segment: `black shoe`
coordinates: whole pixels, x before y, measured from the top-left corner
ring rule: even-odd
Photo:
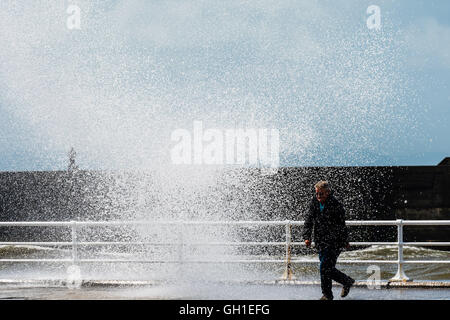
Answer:
[[[341,292],[341,297],[345,297],[349,294],[351,286],[355,283],[355,280],[352,279],[352,280],[349,284],[345,285],[344,286]]]
[[[332,296],[328,296],[324,295],[318,300],[333,300],[333,297]]]

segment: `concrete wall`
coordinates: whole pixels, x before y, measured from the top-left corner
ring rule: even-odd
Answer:
[[[220,176],[216,182],[201,193],[190,192],[181,184],[169,193],[164,188],[164,177],[155,172],[118,172],[80,171],[73,173],[59,171],[55,172],[0,172],[0,221],[93,220],[139,219],[165,218],[202,219],[210,217],[225,219],[254,219],[269,220],[302,219],[313,193],[313,184],[319,180],[325,179],[331,182],[336,195],[345,205],[349,219],[367,219],[371,220],[392,219],[450,219],[450,166],[420,167],[329,167],[283,168],[274,176],[264,176],[256,169],[235,170]],[[405,231],[405,240],[433,240],[450,241],[450,227],[407,227]],[[395,239],[395,229],[386,227],[351,227],[353,240],[373,239],[390,241]],[[23,233],[0,228],[0,235],[9,239],[23,239]],[[30,237],[49,235],[48,231],[29,227],[27,233]],[[221,211],[220,217],[211,213]]]
[[[450,166],[446,165],[434,166],[399,167],[395,170],[394,179],[395,192],[397,199],[393,204],[395,217],[398,219],[417,220],[450,220]],[[405,228],[405,238],[410,240],[425,241],[430,239],[446,241],[450,240],[450,227],[431,226],[429,227],[409,227]]]

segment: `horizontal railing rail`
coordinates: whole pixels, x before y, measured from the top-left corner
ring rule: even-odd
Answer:
[[[22,245],[71,247],[72,258],[62,259],[0,259],[0,263],[12,263],[21,262],[30,263],[34,262],[53,263],[57,262],[77,264],[82,263],[156,263],[160,264],[175,263],[285,263],[284,279],[288,280],[293,278],[291,263],[319,263],[314,259],[292,259],[291,250],[292,246],[305,246],[305,243],[292,241],[292,226],[304,226],[304,221],[294,221],[288,220],[276,221],[152,221],[36,221],[0,222],[0,227],[69,227],[71,231],[71,241],[1,241],[0,245],[18,246]],[[229,242],[187,242],[182,239],[180,241],[168,242],[132,241],[77,241],[77,228],[88,227],[142,226],[159,226],[165,225],[169,226],[178,225],[184,226],[199,225],[218,226],[222,225],[241,226],[285,226],[286,241]],[[391,245],[397,247],[397,260],[338,260],[338,263],[347,264],[397,264],[397,274],[390,280],[405,281],[410,279],[405,275],[403,265],[408,264],[449,264],[450,260],[405,260],[403,256],[403,246],[450,246],[450,242],[403,242],[403,226],[450,226],[450,220],[399,220],[346,221],[346,226],[397,226],[397,242],[349,242],[354,246],[381,245]],[[78,246],[117,246],[119,245],[177,246],[179,250],[179,258],[175,260],[126,259],[82,259],[78,257]],[[232,259],[198,260],[185,258],[182,253],[183,249],[189,246],[285,246],[285,259]]]
[[[292,226],[304,226],[304,221],[283,220],[275,221],[247,221],[243,220],[231,221],[195,221],[191,220],[187,221],[182,220],[166,221],[135,220],[133,221],[16,221],[0,222],[0,227],[13,226],[70,226],[74,225],[81,226],[109,226],[132,225],[175,225],[179,224],[186,225],[268,225],[266,226],[275,225],[284,225],[288,224]],[[351,226],[396,226],[401,225],[406,226],[410,225],[429,226],[441,226],[450,225],[450,220],[404,220],[399,219],[395,220],[352,220],[346,221],[346,225]]]

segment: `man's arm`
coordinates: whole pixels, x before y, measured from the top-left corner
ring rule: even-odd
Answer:
[[[339,216],[338,223],[339,227],[340,225],[340,236],[342,243],[343,246],[348,248],[349,247],[348,234],[348,229],[345,223],[345,210],[342,204],[340,204],[339,207],[339,211],[338,218]]]

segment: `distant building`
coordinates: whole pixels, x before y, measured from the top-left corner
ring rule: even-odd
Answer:
[[[78,166],[76,164],[76,156],[77,154],[73,147],[72,147],[68,154],[69,158],[68,171],[71,172],[78,170]]]
[[[450,164],[450,157],[447,157],[445,158],[437,165],[442,166],[449,166]]]

